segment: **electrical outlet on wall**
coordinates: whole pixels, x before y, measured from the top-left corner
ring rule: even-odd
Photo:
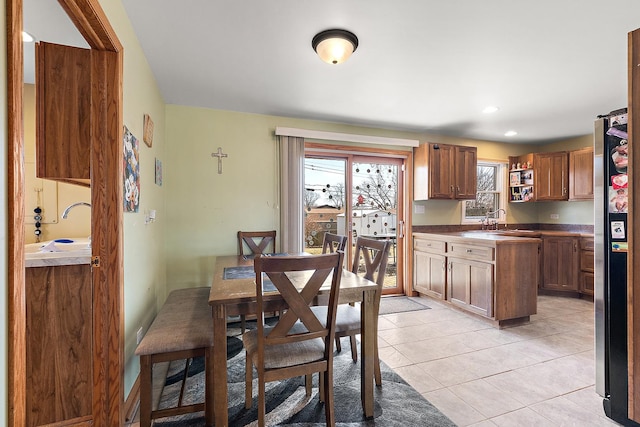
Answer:
[[[559,214],[550,214],[550,218],[553,219],[557,219],[555,220],[559,219]]]
[[[143,338],[144,334],[143,333],[143,327],[140,327],[137,332],[136,337],[136,343],[139,344]]]

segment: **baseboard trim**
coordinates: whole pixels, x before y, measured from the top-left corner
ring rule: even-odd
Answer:
[[[140,375],[138,375],[125,402],[124,408],[125,414],[125,418],[126,422],[132,421],[135,416],[139,404],[140,398]]]

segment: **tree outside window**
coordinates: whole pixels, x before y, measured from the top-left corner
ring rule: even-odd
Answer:
[[[505,208],[504,193],[504,174],[505,166],[500,163],[479,161],[477,167],[477,191],[475,200],[467,200],[463,202],[462,217],[462,223],[472,223],[479,222],[486,217],[488,212],[494,212],[501,208]]]

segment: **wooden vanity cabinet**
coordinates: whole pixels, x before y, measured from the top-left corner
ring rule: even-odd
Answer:
[[[87,264],[25,268],[27,317],[26,332],[27,340],[26,359],[26,404],[27,426],[80,424],[92,420],[93,361],[92,343],[93,333],[91,266]]]
[[[594,237],[580,237],[580,261],[579,284],[579,290],[581,293],[593,296],[594,294]]]
[[[568,186],[569,182],[568,165],[568,153],[563,151],[561,152],[539,153],[534,153],[534,165],[533,163],[534,173],[535,201],[542,201],[568,200]]]
[[[43,42],[38,42],[36,48],[36,177],[80,184],[86,186],[90,186],[91,122],[91,50]]]
[[[420,293],[439,299],[445,299],[446,283],[446,258],[445,253],[446,243],[441,241],[425,239],[414,239],[414,290]]]
[[[549,236],[543,235],[542,289],[565,291],[578,291],[579,254],[578,249],[579,242],[577,237],[573,236]]]
[[[573,201],[578,200],[593,200],[594,196],[594,158],[593,147],[586,148],[569,152],[569,200]]]
[[[414,200],[441,199],[475,199],[477,190],[477,147],[472,147],[443,144],[426,143],[414,148]]]

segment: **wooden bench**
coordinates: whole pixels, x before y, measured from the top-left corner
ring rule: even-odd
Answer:
[[[213,425],[213,402],[211,398],[214,384],[212,356],[213,342],[213,330],[211,310],[208,301],[210,287],[174,290],[170,295],[157,315],[135,352],[140,358],[140,425],[144,427],[151,425],[152,420],[159,418],[195,412],[204,411],[207,425]],[[154,363],[186,359],[183,381],[177,407],[153,410],[152,405],[152,372]],[[204,356],[205,364],[205,402],[183,406],[182,401],[185,385],[188,375],[189,358]]]

